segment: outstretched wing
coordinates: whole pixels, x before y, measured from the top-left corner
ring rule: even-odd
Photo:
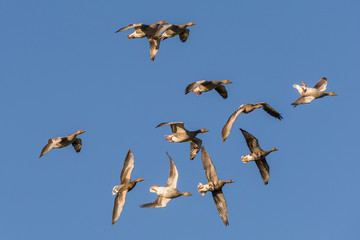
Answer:
[[[225,99],[228,97],[227,91],[225,87],[226,86],[221,85],[215,88],[215,89],[221,96],[222,97]]]
[[[295,107],[298,105],[303,104],[307,104],[312,102],[315,98],[316,97],[310,96],[302,96],[298,98],[295,102],[290,105],[293,105]]]
[[[54,139],[49,139],[48,142],[48,144],[44,146],[40,155],[39,158],[47,153],[57,145],[55,144],[58,144],[61,140],[61,138],[52,138]]]
[[[187,86],[185,90],[185,94],[186,94],[195,90],[195,88],[196,88],[200,85],[206,82],[206,80],[200,80],[202,81],[197,81],[192,83]]]
[[[227,210],[226,201],[223,194],[222,190],[218,190],[216,191],[212,191],[212,195],[218,211],[221,218],[225,226],[229,225],[228,220],[228,214]]]
[[[168,153],[166,154],[168,155],[170,162],[170,167],[169,176],[167,182],[166,187],[176,188],[177,184],[178,176],[178,172],[176,167],[172,159]]]
[[[320,79],[314,87],[315,88],[322,92],[326,90],[327,84],[327,78],[324,77]]]
[[[242,132],[244,136],[244,137],[246,140],[248,147],[249,148],[251,152],[257,152],[261,151],[261,149],[259,145],[258,140],[251,134],[244,130],[240,128],[240,129]]]
[[[82,140],[79,138],[75,138],[75,139],[72,143],[72,144],[74,148],[77,153],[81,151],[82,145]]]
[[[164,122],[166,123],[162,123],[156,126],[156,128],[161,126],[170,125],[171,127],[172,133],[182,132],[186,132],[186,130],[184,126],[184,123],[182,122]]]
[[[260,173],[262,178],[265,185],[267,185],[269,180],[269,166],[265,158],[263,158],[263,159],[255,161]]]
[[[171,24],[165,24],[167,25],[162,25],[157,28],[152,35],[152,37],[159,36],[160,36],[162,32],[166,31],[168,29],[174,25]]]
[[[205,149],[204,145],[201,149],[201,155],[204,169],[206,177],[209,183],[210,182],[216,182],[219,180],[213,163],[212,162],[210,157]]]
[[[238,116],[245,110],[241,107],[233,113],[229,118],[227,122],[224,126],[222,130],[222,139],[224,143],[226,139],[227,139],[231,131],[233,125]]]
[[[193,160],[196,156],[200,150],[202,142],[202,140],[195,137],[194,136],[193,140],[190,141],[190,160]]]
[[[264,110],[270,115],[280,120],[283,118],[276,110],[271,107],[266,103],[264,102],[260,102],[262,103],[258,103],[262,105]]]
[[[132,170],[133,172],[134,166],[134,157],[133,153],[130,148],[129,150],[126,157],[124,162],[123,169],[122,168],[120,179],[121,183],[124,183],[125,179],[129,179],[130,181]]]
[[[116,33],[127,30],[132,28],[139,27],[143,26],[145,24],[139,23],[135,24],[130,24],[129,26],[121,28],[114,33]]]
[[[166,198],[158,196],[156,200],[152,203],[150,203],[144,204],[139,206],[143,208],[145,207],[148,208],[157,208],[166,207],[168,203],[171,199],[172,198]]]
[[[150,45],[150,60],[154,60],[159,50],[160,44],[160,39],[159,37],[155,37],[153,38],[148,38]]]
[[[126,190],[118,193],[115,199],[114,204],[112,220],[112,225],[117,221],[120,216],[123,209],[123,207],[126,201],[126,196],[128,191]]]
[[[186,42],[187,38],[188,40],[190,30],[186,28],[184,31],[179,34],[179,37],[182,42]]]

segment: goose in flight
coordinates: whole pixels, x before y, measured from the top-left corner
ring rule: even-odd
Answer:
[[[244,163],[246,163],[250,161],[255,161],[265,185],[267,185],[269,180],[269,166],[267,162],[265,157],[270,153],[278,150],[277,148],[273,148],[268,151],[265,151],[260,148],[258,141],[255,137],[246,131],[240,128],[243,134],[249,149],[251,152],[250,154],[242,156],[241,159]]]
[[[141,205],[141,207],[154,208],[159,208],[166,207],[168,203],[171,199],[179,197],[183,195],[187,196],[191,196],[192,194],[188,192],[181,192],[176,189],[177,185],[178,177],[178,172],[176,167],[172,159],[168,153],[166,154],[168,155],[170,162],[170,167],[169,176],[165,187],[161,187],[157,185],[152,185],[154,186],[150,187],[150,192],[155,192],[158,196],[154,202]]]
[[[220,216],[225,226],[229,225],[228,220],[228,215],[226,203],[223,192],[222,191],[222,187],[227,183],[231,183],[235,182],[232,180],[222,181],[224,180],[219,180],[213,163],[210,158],[204,146],[203,146],[201,150],[201,155],[204,169],[206,177],[209,183],[205,184],[199,183],[198,188],[199,193],[203,195],[205,195],[207,191],[211,191],[216,206],[218,210]]]
[[[126,197],[128,192],[132,190],[135,186],[137,182],[140,182],[144,180],[143,178],[138,178],[132,182],[131,178],[131,174],[134,168],[134,158],[133,151],[129,150],[125,159],[123,167],[121,172],[120,179],[121,184],[117,186],[114,187],[112,193],[113,195],[117,194],[115,199],[114,204],[112,219],[112,225],[117,221],[120,216],[126,201]]]
[[[86,131],[80,130],[79,130],[75,132],[75,133],[68,136],[52,138],[48,140],[48,144],[44,147],[39,157],[40,158],[54,148],[62,148],[72,144],[74,148],[77,153],[80,152],[80,151],[82,147],[82,142],[80,138],[77,138],[77,135],[84,133]]]
[[[326,90],[327,84],[327,78],[323,77],[317,83],[313,88],[305,86],[307,85],[303,82],[301,82],[303,86],[302,86],[295,84],[292,86],[297,89],[301,96],[293,103],[291,104],[295,107],[298,105],[311,103],[313,100],[327,96],[337,96],[337,94],[333,92],[323,92]]]
[[[164,21],[160,21],[151,25],[148,25],[140,23],[134,24],[130,24],[129,26],[121,28],[114,33],[116,33],[130,29],[134,28],[136,30],[131,34],[126,37],[130,39],[135,38],[142,38],[147,37],[148,40],[150,45],[150,60],[154,60],[158,52],[160,45],[160,34],[166,30],[169,26],[170,25],[162,25],[168,23]]]
[[[202,140],[196,137],[197,134],[206,132],[210,131],[204,128],[194,131],[189,131],[184,127],[184,123],[182,122],[165,122],[156,126],[156,128],[161,126],[170,125],[173,134],[171,135],[164,135],[166,136],[165,140],[169,140],[169,142],[190,142],[190,160],[193,160],[196,156],[201,148]]]
[[[190,92],[192,92],[198,96],[200,96],[203,92],[207,92],[213,89],[214,89],[220,94],[221,98],[222,96],[225,100],[228,96],[227,91],[224,85],[221,84],[228,84],[232,83],[232,82],[228,80],[216,81],[210,81],[202,80],[200,81],[194,82],[190,84],[186,87],[185,94],[187,94]]]
[[[224,143],[226,139],[227,139],[231,131],[233,125],[238,116],[242,113],[248,114],[249,113],[258,108],[261,108],[270,115],[280,120],[283,118],[276,110],[266,103],[265,102],[261,102],[261,103],[241,105],[229,118],[227,122],[224,126],[222,130],[222,139]]]

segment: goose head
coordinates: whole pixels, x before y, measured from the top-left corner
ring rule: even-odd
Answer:
[[[201,134],[202,133],[210,131],[205,128],[204,128],[200,129]]]
[[[134,181],[136,182],[140,182],[145,180],[142,178],[138,178]]]
[[[74,133],[77,135],[84,133],[86,131],[80,130],[78,130]]]
[[[193,22],[192,22],[190,22],[184,25],[190,26],[195,25],[197,24]]]

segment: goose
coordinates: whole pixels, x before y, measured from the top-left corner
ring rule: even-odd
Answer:
[[[120,216],[124,206],[126,199],[127,193],[131,191],[135,186],[138,182],[144,181],[144,179],[142,178],[138,178],[132,182],[131,178],[131,174],[134,168],[134,157],[133,153],[130,148],[125,159],[123,167],[121,173],[120,178],[121,184],[113,188],[112,193],[113,195],[117,194],[115,198],[112,219],[112,226],[117,221]]]
[[[327,96],[337,96],[337,94],[333,92],[323,92],[326,90],[327,84],[327,78],[323,77],[317,83],[313,88],[308,87],[307,88],[305,83],[301,82],[303,86],[302,86],[295,84],[292,86],[297,89],[301,96],[293,103],[292,104],[295,108],[297,105],[304,104],[308,104],[312,102],[313,100]]]
[[[234,183],[234,180],[226,180],[228,181],[219,180],[213,163],[210,158],[204,146],[202,146],[201,151],[201,155],[204,169],[205,173],[208,183],[206,184],[199,183],[198,187],[198,191],[201,195],[205,195],[207,191],[211,191],[216,206],[218,210],[220,216],[225,226],[229,225],[228,219],[228,215],[225,197],[222,191],[222,187],[227,183]]]
[[[273,148],[268,151],[265,151],[260,148],[258,141],[255,137],[246,131],[240,128],[243,134],[249,149],[250,149],[251,153],[247,155],[242,156],[241,159],[244,163],[246,163],[250,161],[255,161],[265,185],[267,185],[269,180],[269,166],[267,162],[265,157],[270,153],[274,151],[278,151],[278,149],[277,148]]]
[[[140,207],[145,208],[143,207],[150,208],[159,208],[166,207],[168,203],[171,199],[179,197],[183,195],[186,196],[192,196],[192,194],[188,192],[181,192],[176,189],[177,185],[178,177],[178,172],[176,167],[172,159],[168,153],[166,153],[170,161],[170,167],[169,176],[165,187],[161,187],[157,185],[152,185],[154,186],[150,187],[150,192],[155,192],[158,196],[154,202],[141,205]]]
[[[214,89],[220,94],[221,98],[222,96],[225,100],[228,96],[227,91],[225,87],[221,84],[228,84],[232,83],[232,82],[228,80],[216,81],[210,81],[202,80],[200,81],[194,82],[190,84],[186,87],[185,94],[187,94],[190,92],[192,92],[198,96],[200,96],[203,92],[207,92],[213,89]]]
[[[164,21],[160,21],[151,25],[148,25],[140,23],[134,24],[130,24],[129,26],[121,28],[114,33],[116,33],[130,29],[135,28],[135,31],[131,34],[126,37],[130,39],[135,38],[142,38],[147,37],[148,40],[150,45],[150,60],[154,60],[158,52],[160,45],[160,34],[166,30],[169,26],[168,25],[164,25],[162,24],[167,24],[168,23]],[[158,27],[161,25],[162,25],[164,26]]]
[[[43,148],[39,157],[40,158],[54,148],[62,148],[72,144],[74,148],[77,153],[81,151],[82,146],[82,142],[80,138],[77,138],[77,135],[84,133],[86,131],[80,130],[79,130],[74,133],[68,136],[52,138],[48,140],[48,144]]]
[[[229,118],[227,122],[224,126],[222,130],[222,139],[224,143],[226,139],[227,139],[231,131],[233,125],[238,116],[242,113],[243,113],[247,114],[251,112],[255,109],[260,108],[262,107],[264,111],[268,113],[270,115],[280,120],[284,118],[276,111],[276,110],[266,103],[265,102],[261,102],[259,103],[253,104],[249,104],[241,105]]]
[[[170,125],[173,134],[171,135],[164,135],[166,136],[165,140],[169,140],[169,142],[190,142],[190,160],[193,160],[196,156],[201,148],[202,140],[196,137],[197,134],[206,132],[210,131],[204,128],[194,131],[189,131],[184,127],[184,123],[182,122],[165,122],[156,126],[156,128],[161,126]]]
[[[160,37],[160,39],[166,40],[165,39],[173,37],[177,35],[179,35],[179,37],[182,42],[186,42],[186,41],[189,36],[189,34],[190,30],[186,27],[196,25],[196,23],[192,22],[187,23],[182,25],[171,25],[170,23],[169,27],[168,25],[166,30]]]

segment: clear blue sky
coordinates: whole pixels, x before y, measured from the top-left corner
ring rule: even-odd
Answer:
[[[359,1],[217,1],[16,1],[4,0],[0,2],[1,45],[0,63],[1,147],[0,174],[0,239],[139,239],[160,238],[174,234],[173,239],[196,238],[227,239],[359,239],[360,229],[359,214],[360,190],[358,185],[360,117],[358,106],[360,39]],[[230,226],[223,226],[210,193],[202,196],[195,190],[199,182],[206,183],[200,156],[189,161],[189,143],[167,143],[163,136],[170,133],[170,127],[153,128],[164,121],[183,121],[190,131],[205,127],[211,131],[200,135],[221,179],[231,179],[236,182],[223,188],[228,207]],[[154,62],[149,61],[149,45],[146,39],[126,39],[130,31],[114,34],[117,29],[132,23],[153,23],[162,20],[175,24],[182,24],[192,21],[198,24],[190,28],[190,37],[186,43],[181,43],[178,37],[164,41]],[[132,176],[145,178],[129,194],[121,216],[115,226],[110,226],[114,198],[111,193],[113,186],[119,184],[122,165],[129,147],[134,151],[135,167]],[[165,209],[141,209],[138,205],[153,201],[157,196],[148,190],[152,184],[165,185],[170,165],[165,151],[172,156],[179,172],[178,190],[191,192],[194,196],[175,199]],[[239,158],[249,152],[239,127],[258,137],[262,149],[280,148],[267,158],[271,170],[269,185],[264,186],[254,162],[243,164]],[[291,85],[302,81],[313,86],[323,76],[328,78],[328,90],[336,92],[339,97],[327,97],[294,109],[290,104],[300,96]],[[227,141],[222,143],[220,130],[239,105],[266,101],[284,116],[282,122],[259,110],[239,117]],[[187,84],[203,79],[208,80],[230,79],[234,84],[227,85],[229,98],[224,100],[215,92],[208,92],[199,97],[183,94]],[[53,150],[40,159],[39,154],[49,138],[67,135],[82,128],[83,149],[78,155],[71,147]]]

